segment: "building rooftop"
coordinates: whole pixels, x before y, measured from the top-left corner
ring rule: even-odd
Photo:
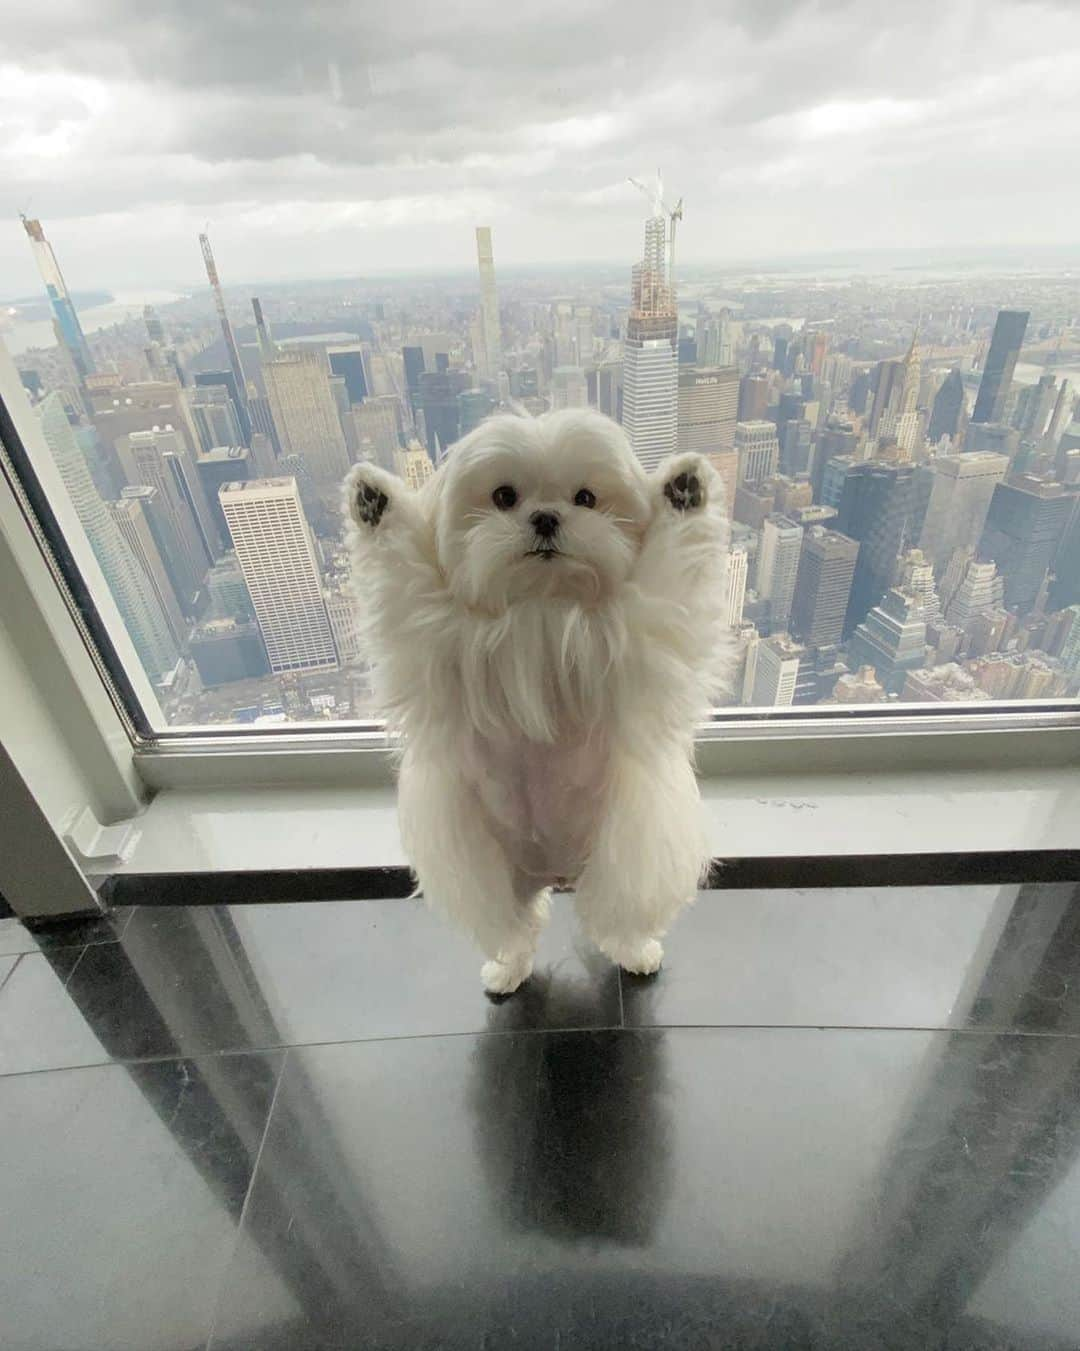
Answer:
[[[210,451],[198,456],[198,463],[221,462],[232,460],[241,460],[249,457],[250,453],[248,447],[238,446],[214,446]]]
[[[219,491],[220,495],[245,493],[251,495],[256,495],[272,489],[283,489],[289,487],[295,487],[296,481],[293,476],[279,476],[273,478],[252,480],[232,481],[222,485]]]

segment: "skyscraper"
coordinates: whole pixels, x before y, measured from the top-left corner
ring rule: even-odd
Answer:
[[[1071,513],[1072,497],[1061,484],[1029,475],[1021,475],[995,486],[979,547],[979,557],[995,561],[1005,581],[1004,604],[1025,614],[1033,607]]]
[[[774,513],[766,517],[763,526],[757,568],[757,591],[760,599],[769,601],[769,621],[772,632],[787,630],[795,590],[803,533],[802,528],[785,516]]]
[[[821,526],[812,526],[805,530],[790,618],[790,630],[794,636],[815,647],[840,644],[859,548],[858,542]]]
[[[357,405],[374,395],[374,379],[371,367],[371,352],[368,345],[360,342],[351,344],[336,344],[327,346],[327,358],[332,375],[344,377],[349,405]]]
[[[226,385],[199,385],[184,391],[203,453],[207,452],[218,446],[242,444],[242,431],[236,408]]]
[[[273,674],[336,668],[337,656],[321,587],[313,540],[303,511],[296,479],[289,476],[270,479],[229,483],[222,488],[219,499],[245,579]]]
[[[349,466],[348,452],[330,381],[330,372],[324,351],[294,349],[280,352],[276,358],[263,364],[263,372],[274,423],[280,442],[282,455],[297,454],[302,456],[317,487],[323,491],[340,483]]]
[[[769,408],[770,388],[769,380],[763,376],[745,376],[740,381],[738,411],[738,422],[752,422],[764,419]]]
[[[199,456],[196,463],[200,481],[223,540],[229,540],[228,529],[221,508],[219,498],[220,489],[226,482],[245,481],[256,477],[248,448],[235,445],[229,446],[219,445],[209,452]]]
[[[708,454],[733,447],[737,417],[739,386],[739,372],[733,367],[683,365],[678,370],[678,449],[695,450]]]
[[[737,547],[731,550],[728,561],[727,574],[727,622],[731,628],[738,628],[742,623],[748,572],[748,555],[745,548]]]
[[[52,248],[44,235],[40,220],[23,217],[21,218],[51,305],[57,339],[69,356],[80,385],[95,368],[78,316]]]
[[[942,585],[942,596],[947,624],[964,629],[976,616],[1000,609],[1004,598],[1004,581],[993,562],[978,562],[971,550],[962,550],[955,554]]]
[[[1013,414],[1012,424],[1020,433],[1023,438],[1038,441],[1042,439],[1059,393],[1053,373],[1044,373],[1035,385],[1027,385],[1020,389]]]
[[[652,215],[646,221],[643,261],[633,267],[631,304],[624,343],[623,374],[623,425],[635,453],[646,470],[652,468],[678,447],[678,365],[677,352],[678,322],[676,302],[668,267],[665,215],[657,199]]]
[[[420,406],[423,413],[426,445],[433,462],[438,464],[460,434],[458,395],[468,388],[470,381],[466,371],[448,369],[443,371],[427,370],[420,377]]]
[[[551,388],[553,410],[572,408],[585,408],[588,404],[587,385],[584,371],[579,366],[560,366],[553,369]]]
[[[913,507],[913,470],[911,465],[873,460],[852,464],[845,477],[837,522],[838,531],[860,543],[844,633],[849,634],[863,621],[870,609],[879,603],[896,579],[899,555],[909,545]]]
[[[128,546],[149,580],[155,596],[168,625],[175,646],[180,650],[186,642],[188,627],[162,548],[162,539],[160,534],[161,514],[153,511],[157,490],[150,487],[126,487],[120,500],[109,504],[110,510]]]
[[[939,575],[956,549],[974,548],[979,542],[995,487],[1003,480],[1008,469],[1008,458],[994,453],[977,451],[961,454],[939,455],[932,462],[932,487],[918,545]]]
[[[235,384],[234,396],[240,420],[245,445],[251,432],[250,416],[248,408],[246,380],[238,349],[228,317],[220,282],[208,235],[201,232],[199,240],[208,279],[212,289],[231,371]]]
[[[502,367],[502,352],[500,320],[494,267],[491,229],[487,226],[477,226],[476,238],[480,285],[480,324],[484,353],[482,372],[487,379],[495,380]]]
[[[782,634],[760,641],[753,647],[752,668],[748,702],[753,705],[769,707],[790,706],[793,702],[801,660],[806,654],[806,649]]]
[[[183,440],[175,429],[168,427],[134,432],[116,442],[127,484],[152,486],[157,490],[162,509],[166,512],[185,559],[187,577],[181,597],[186,609],[188,599],[197,592],[221,545],[217,527],[212,515],[191,457]]]
[[[890,589],[879,604],[871,608],[864,621],[858,625],[850,641],[848,652],[850,662],[858,666],[872,665],[885,691],[897,694],[902,689],[907,671],[923,668],[926,662],[926,621],[920,602],[897,589]]]
[[[1002,310],[998,313],[989,350],[984,367],[971,420],[975,423],[997,423],[1002,421],[1006,402],[1029,316],[1029,311]]]
[[[419,407],[420,379],[425,370],[425,361],[423,348],[419,345],[407,345],[402,347],[403,370],[411,415],[415,417]]]
[[[174,595],[185,621],[191,621],[197,614],[204,596],[201,591],[192,591],[187,583],[190,573],[182,547],[176,533],[170,511],[157,489],[148,485],[139,484],[123,487],[119,500],[134,500],[147,524],[169,582],[168,590]],[[175,625],[178,643],[182,642],[190,624]],[[170,606],[166,603],[164,607],[172,625],[174,619]],[[152,577],[157,588],[158,582]]]
[[[738,485],[759,483],[775,474],[779,455],[779,444],[774,423],[765,419],[736,423],[734,445],[738,455]]]
[[[150,579],[134,555],[110,509],[97,492],[59,394],[49,393],[39,409],[43,433],[68,495],[143,666],[152,680],[158,680],[176,665],[178,654],[169,624]]]
[[[367,400],[361,405],[353,406],[350,411],[356,439],[358,459],[375,462],[391,472],[395,472],[395,456],[401,445],[398,413],[399,401],[395,398],[381,398]]]
[[[869,421],[869,432],[872,438],[877,436],[882,416],[900,397],[904,383],[905,367],[903,359],[897,358],[879,362],[874,372],[875,386]]]
[[[934,445],[944,436],[948,436],[955,447],[962,424],[962,419],[966,404],[963,381],[959,369],[953,368],[946,377],[934,398],[928,430],[928,439]]]

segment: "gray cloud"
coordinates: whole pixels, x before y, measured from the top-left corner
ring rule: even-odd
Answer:
[[[0,64],[0,208],[10,216],[29,202],[54,239],[73,284],[131,285],[199,275],[191,230],[209,216],[236,278],[468,261],[477,212],[493,223],[500,259],[627,259],[635,248],[641,212],[625,179],[661,162],[672,188],[688,199],[683,244],[686,259],[869,246],[1073,241],[1080,190],[1070,169],[1070,134],[1080,112],[1080,10],[1037,0],[919,0],[901,7],[872,0],[717,3],[692,0],[659,12],[654,1],[560,0],[525,8],[487,0],[455,5],[326,1],[293,7],[187,0],[153,4],[13,0]],[[33,269],[18,226],[0,231],[0,293],[33,288]]]

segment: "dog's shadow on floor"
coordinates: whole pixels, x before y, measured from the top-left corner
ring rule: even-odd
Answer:
[[[657,1031],[602,1030],[543,1033],[545,1007],[558,1003],[560,1026],[586,1028],[594,1021],[597,990],[562,980],[557,970],[535,976],[512,997],[492,1006],[488,1020],[494,1034],[480,1038],[474,1055],[469,1098],[474,1117],[476,1150],[499,1211],[511,1226],[565,1240],[600,1239],[633,1246],[649,1242],[668,1193],[671,1114],[666,1085],[664,1033]],[[598,979],[613,983],[607,992],[618,998],[619,971],[610,967]]]

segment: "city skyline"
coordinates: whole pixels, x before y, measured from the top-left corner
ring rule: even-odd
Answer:
[[[491,226],[473,227],[474,271],[461,285],[316,283],[223,290],[205,230],[198,233],[207,279],[198,295],[139,308],[138,316],[80,341],[55,311],[54,347],[24,352],[19,363],[28,389],[82,458],[79,521],[108,519],[144,583],[145,601],[119,604],[129,629],[150,605],[175,640],[176,664],[150,671],[169,725],[350,719],[374,711],[361,624],[353,605],[341,535],[340,481],[350,464],[369,459],[418,487],[488,414],[511,405],[536,416],[551,408],[595,406],[619,420],[646,470],[678,447],[705,454],[726,484],[733,542],[727,595],[740,668],[727,701],[779,705],[1077,695],[1076,630],[1080,629],[1080,333],[1075,282],[1066,274],[820,281],[815,275],[731,278],[674,262],[683,198],[665,200],[658,175],[632,264],[600,274],[496,275],[493,258],[503,252]],[[51,248],[41,275],[47,290],[60,265]]]
[[[237,280],[352,274],[427,258],[467,268],[472,224],[486,221],[499,233],[500,266],[633,256],[628,178],[663,163],[673,182],[695,184],[696,233],[686,235],[684,261],[812,255],[847,248],[1074,245],[1079,186],[1063,172],[1080,106],[1080,14],[1068,4],[988,0],[980,5],[913,3],[894,13],[852,3],[688,4],[675,23],[657,25],[651,5],[626,3],[614,23],[606,7],[560,4],[520,15],[483,2],[462,15],[437,14],[415,0],[375,10],[359,4],[292,12],[285,24],[262,23],[258,12],[197,3],[159,13],[119,0],[105,24],[90,12],[45,9],[9,24],[0,97],[7,134],[0,150],[1,207],[13,229],[0,231],[0,295],[31,294],[33,277],[16,235],[19,210],[47,220],[71,285],[131,286],[153,278],[197,281],[188,241],[210,221],[221,264]]]

